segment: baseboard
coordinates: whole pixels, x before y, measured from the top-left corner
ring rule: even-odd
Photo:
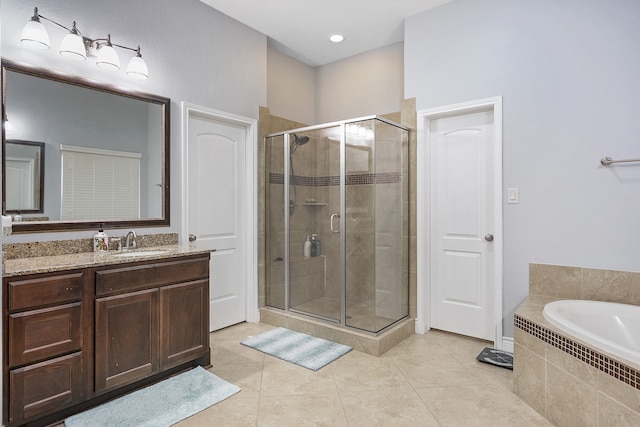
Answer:
[[[515,352],[514,351],[514,339],[511,337],[503,337],[502,340],[502,350],[511,353]]]

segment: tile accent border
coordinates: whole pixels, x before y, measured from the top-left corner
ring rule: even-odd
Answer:
[[[516,314],[514,317],[514,326],[535,337],[584,362],[609,375],[639,390],[640,390],[640,371],[630,367],[620,362],[561,335],[553,331],[526,319]]]
[[[401,183],[401,173],[397,172],[382,172],[384,173],[362,174],[356,174],[346,175],[345,180],[346,185],[361,185],[378,184]],[[311,177],[295,175],[291,178],[292,184],[297,185],[314,187],[331,186],[336,186],[340,185],[340,176],[327,176]],[[269,173],[269,183],[274,184],[284,184],[284,175],[279,173]]]

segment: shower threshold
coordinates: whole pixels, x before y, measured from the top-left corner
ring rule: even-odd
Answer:
[[[400,320],[376,335],[357,329],[342,326],[334,322],[328,322],[323,319],[315,318],[302,314],[270,307],[262,307],[260,311],[260,321],[270,325],[283,327],[350,346],[354,349],[375,356],[380,356],[402,341],[415,333],[415,320],[409,317]]]

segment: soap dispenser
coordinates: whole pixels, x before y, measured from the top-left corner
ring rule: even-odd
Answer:
[[[320,255],[319,250],[319,241],[317,238],[317,234],[312,234],[311,237],[310,257],[315,257]]]
[[[306,257],[310,257],[311,255],[311,236],[306,236],[306,239],[304,243],[303,250],[303,256]]]
[[[93,247],[95,252],[104,252],[108,251],[108,238],[107,234],[103,230],[105,224],[100,224],[98,232],[93,236]]]

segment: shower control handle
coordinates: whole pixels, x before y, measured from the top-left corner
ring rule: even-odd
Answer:
[[[333,234],[339,234],[340,232],[340,230],[334,228],[334,218],[340,218],[340,215],[338,214],[332,214],[330,217],[330,229]]]

